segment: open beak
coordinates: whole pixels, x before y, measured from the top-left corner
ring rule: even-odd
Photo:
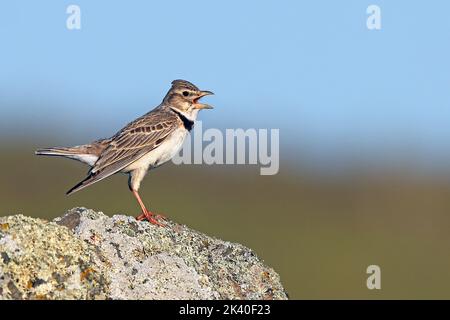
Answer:
[[[194,101],[194,108],[197,109],[213,109],[213,107],[207,104],[199,103],[198,100],[199,100],[203,97],[209,95],[214,95],[214,93],[210,91],[200,91],[198,98],[197,97]]]

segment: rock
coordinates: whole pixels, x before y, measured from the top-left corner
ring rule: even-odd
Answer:
[[[52,222],[18,215],[0,218],[0,299],[287,299],[287,295],[276,272],[262,263],[251,250],[241,245],[216,239],[170,221],[165,222],[166,227],[159,227],[146,222],[138,222],[132,217],[121,215],[109,217],[100,212],[82,208],[74,208]]]

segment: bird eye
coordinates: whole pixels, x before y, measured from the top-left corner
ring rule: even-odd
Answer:
[[[184,91],[182,92],[183,96],[187,97],[189,94],[189,92],[188,91]]]

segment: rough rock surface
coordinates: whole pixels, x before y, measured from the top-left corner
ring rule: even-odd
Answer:
[[[74,208],[52,222],[18,215],[0,218],[0,299],[288,299],[276,272],[263,264],[251,250],[241,245],[212,238],[170,221],[166,221],[164,229],[146,222],[138,222],[134,218],[121,215],[109,217],[100,212],[82,208]]]

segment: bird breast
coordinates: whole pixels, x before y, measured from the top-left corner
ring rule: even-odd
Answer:
[[[175,156],[182,146],[188,132],[185,128],[181,127],[176,130],[168,137],[156,148],[151,151],[139,159],[128,166],[124,168],[123,172],[128,172],[139,169],[147,169],[150,167],[157,167],[170,160],[174,156]]]

